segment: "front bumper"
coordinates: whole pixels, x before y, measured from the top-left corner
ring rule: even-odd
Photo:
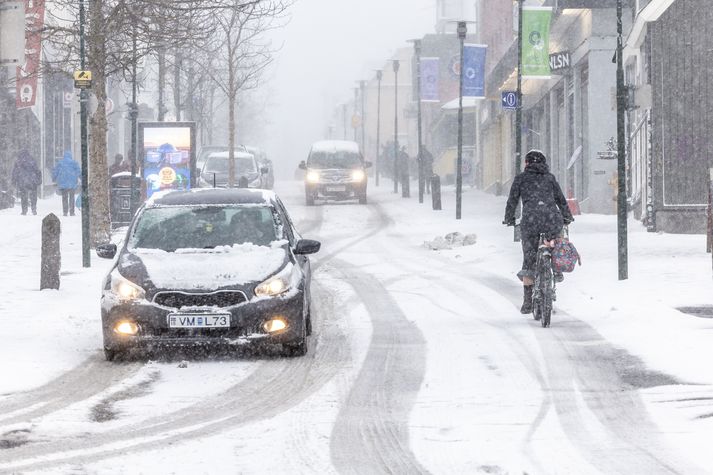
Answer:
[[[108,299],[104,297],[102,303],[102,318],[104,345],[106,349],[123,351],[135,347],[150,348],[160,346],[225,345],[234,346],[257,342],[272,344],[296,342],[305,336],[304,305],[304,291],[300,290],[287,296],[271,298],[257,299],[226,308],[220,308],[180,310],[161,306],[145,300],[139,302],[119,303],[107,303]],[[169,327],[168,316],[174,313],[230,314],[230,328],[182,329]],[[262,327],[265,322],[276,317],[282,318],[287,324],[287,328],[279,332],[267,334]],[[139,332],[133,336],[123,335],[114,331],[115,326],[122,321],[130,321],[138,324]]]
[[[343,183],[320,183],[314,184],[310,183],[306,183],[306,193],[315,197],[316,198],[341,199],[354,199],[363,196],[366,192],[367,185],[366,182],[347,182]]]

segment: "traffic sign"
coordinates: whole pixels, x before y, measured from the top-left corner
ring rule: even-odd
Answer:
[[[74,71],[74,87],[80,89],[87,89],[91,88],[92,82],[92,72],[86,70]]]
[[[502,91],[502,98],[501,103],[504,110],[516,110],[518,106],[518,97],[517,92],[513,91]]]

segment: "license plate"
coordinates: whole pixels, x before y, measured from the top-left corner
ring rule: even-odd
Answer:
[[[346,191],[346,187],[344,186],[327,186],[326,189],[327,192],[344,192]]]
[[[230,328],[230,314],[170,314],[168,317],[169,328]]]

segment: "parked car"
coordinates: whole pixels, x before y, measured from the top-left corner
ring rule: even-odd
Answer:
[[[260,168],[266,169],[265,178],[265,189],[273,189],[275,180],[274,175],[274,167],[272,161],[268,159],[266,153],[260,148],[248,145],[246,148],[247,151],[255,156],[256,159]]]
[[[200,172],[209,156],[213,153],[220,152],[227,152],[230,148],[226,145],[203,145],[200,149],[197,155],[196,162],[196,170]],[[234,147],[236,152],[246,152],[248,151],[246,147],[242,145],[238,145]]]
[[[232,346],[253,342],[280,344],[285,355],[294,356],[304,355],[307,350],[306,337],[311,334],[310,293],[311,270],[308,256],[319,251],[321,243],[301,238],[280,199],[273,192],[241,189],[202,189],[202,190],[158,192],[136,213],[120,250],[114,243],[97,246],[97,254],[102,258],[117,259],[103,282],[101,309],[105,358],[110,361],[134,347],[159,347],[165,345],[191,345]]]
[[[371,167],[371,163],[363,159],[357,143],[345,141],[321,141],[313,144],[306,162],[301,162],[299,168],[305,171],[305,194],[307,206],[313,206],[317,198],[338,200],[357,199],[362,204],[367,204],[367,168]]]
[[[245,188],[256,188],[267,189],[267,174],[268,170],[264,167],[260,167],[257,161],[253,155],[247,152],[234,152],[235,166],[235,186]],[[227,187],[229,180],[229,154],[226,150],[225,152],[214,152],[209,155],[199,175],[198,186],[202,188],[209,187]]]

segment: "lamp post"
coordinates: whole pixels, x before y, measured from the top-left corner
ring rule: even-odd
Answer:
[[[376,151],[374,169],[375,167],[375,184],[378,188],[379,184],[380,148],[380,124],[381,102],[381,84],[383,77],[383,70],[377,70],[376,72],[378,92],[377,95],[377,122],[376,141]]]
[[[354,108],[352,121],[352,125],[354,136],[354,142],[358,142],[358,129],[356,121],[358,114],[358,100],[359,88],[354,87]]]
[[[90,251],[90,238],[89,234],[90,220],[90,214],[88,192],[88,145],[87,122],[87,111],[88,95],[85,89],[80,89],[80,124],[81,170],[81,201],[82,207],[81,211],[82,221],[82,257],[83,267],[87,268],[91,266]],[[81,70],[85,70],[85,39],[84,35],[85,13],[85,9],[84,0],[79,0],[79,7],[80,61]]]
[[[131,137],[131,174],[129,203],[130,207],[130,213],[132,217],[136,209],[135,194],[135,178],[137,170],[137,159],[138,155],[137,144],[137,126],[138,116],[137,91],[137,42],[136,19],[132,17],[132,102],[130,107]]]
[[[399,60],[395,59],[393,62],[393,68],[395,80],[395,90],[394,97],[395,101],[394,126],[394,170],[393,168],[394,193],[398,193],[399,165],[399,154],[398,131],[398,73],[400,65]]]
[[[624,83],[623,56],[623,47],[622,0],[617,0],[617,71],[616,75],[617,81],[617,118],[618,174],[617,214],[618,228],[618,268],[619,280],[628,280],[628,235],[627,212],[626,165],[625,119],[626,99],[626,91]]]
[[[346,142],[347,138],[347,105],[345,102],[343,105],[342,103],[343,115],[343,138]]]
[[[421,67],[422,42],[420,39],[412,40],[414,45],[415,61],[417,84],[416,98],[417,104],[417,125],[418,149],[417,153],[418,173],[418,193],[419,203],[424,203],[425,179],[422,152],[423,145],[422,132],[422,116],[421,93],[422,82]]]
[[[365,146],[366,142],[365,131],[365,101],[366,81],[362,80],[360,83],[361,110],[361,119],[360,123],[361,131],[361,147],[362,153],[365,153]]]
[[[518,45],[517,49],[518,53],[517,80],[517,88],[516,93],[517,99],[515,129],[515,137],[516,141],[515,148],[515,174],[519,173],[521,169],[522,153],[522,66],[522,45],[523,23],[523,6],[524,0],[518,0]]]
[[[460,221],[462,213],[462,165],[463,161],[462,157],[463,141],[463,81],[464,59],[464,44],[467,33],[467,25],[465,21],[459,21],[457,31],[460,44],[460,58],[459,81],[459,98],[458,121],[458,143],[456,171],[456,219]]]

